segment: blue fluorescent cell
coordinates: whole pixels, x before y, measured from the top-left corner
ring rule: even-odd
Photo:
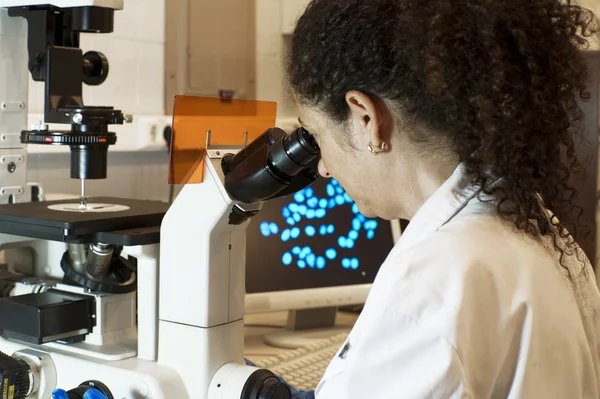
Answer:
[[[304,269],[306,266],[306,262],[303,260],[298,260],[297,265],[299,268]]]
[[[291,216],[291,213],[289,209],[287,208],[289,207],[284,207],[282,210],[282,216],[285,218],[287,218]]]
[[[295,239],[299,237],[300,233],[300,228],[296,227],[294,227],[291,231],[291,238]]]
[[[300,254],[300,257],[303,259],[307,256],[312,253],[312,251],[310,247],[307,246],[303,248]]]
[[[299,205],[295,203],[293,203],[288,205],[289,210],[293,213],[297,213],[299,210]]]
[[[343,196],[346,203],[353,203],[353,201],[346,192],[345,194],[344,192]]]
[[[335,186],[339,185],[339,182],[335,179],[331,179],[331,183],[334,187]]]
[[[357,216],[360,222],[363,223],[366,221],[366,217],[364,215],[360,214],[357,215]]]
[[[314,236],[316,233],[316,228],[311,225],[307,226],[306,226],[305,230],[305,234],[310,237]]]
[[[374,230],[376,229],[378,224],[376,220],[371,220],[373,219],[369,220],[368,220],[364,223],[365,229],[370,230]]]
[[[300,215],[305,216],[308,208],[307,207],[307,206],[302,204],[302,205],[299,206],[299,208],[298,212]]]
[[[342,248],[346,248],[346,238],[344,237],[339,237],[338,240],[338,245]]]
[[[352,248],[354,247],[355,241],[351,239],[348,238],[346,241],[346,247],[351,249]]]
[[[322,235],[326,235],[327,233],[327,226],[323,225],[321,225],[319,229],[319,234]]]
[[[333,198],[331,198],[328,203],[328,208],[331,209],[335,208],[336,204],[335,199]]]
[[[279,230],[279,228],[277,224],[275,223],[270,223],[269,225],[270,233],[275,235],[278,234]]]
[[[297,255],[299,255],[301,252],[301,248],[298,246],[296,246],[292,248],[292,254]]]
[[[342,260],[342,265],[344,269],[347,269],[351,267],[351,263],[350,259],[346,258],[345,258],[343,259]]]
[[[357,240],[358,236],[358,232],[355,230],[351,230],[348,236],[348,237],[353,240]]]
[[[290,238],[291,232],[289,229],[285,229],[282,233],[280,238],[283,242],[287,242]]]
[[[319,207],[323,209],[326,209],[328,205],[328,203],[327,199],[323,198],[319,200]]]
[[[374,238],[375,234],[376,233],[372,230],[368,230],[370,231],[367,231],[367,237],[370,241],[371,240]]]
[[[300,214],[298,213],[294,213],[292,217],[293,217],[293,218],[296,222],[300,222],[301,218],[302,219]]]
[[[260,225],[260,231],[263,236],[267,237],[271,235],[271,231],[268,222],[262,222]]]
[[[312,208],[316,208],[318,206],[319,202],[318,198],[314,197],[311,198],[307,200],[307,205]]]
[[[292,226],[295,225],[295,221],[293,217],[292,218],[291,216],[286,219],[287,224]]]
[[[295,193],[294,198],[295,201],[299,203],[300,203],[304,202],[305,198],[303,193],[301,192],[303,191],[298,191],[300,192]]]
[[[353,231],[354,230],[359,231],[361,227],[361,223],[359,219],[358,218],[354,218],[352,222]]]
[[[333,234],[335,231],[335,226],[331,224],[327,226],[327,233],[329,234]]]
[[[317,209],[315,212],[315,216],[320,219],[326,216],[326,210],[324,209]]]
[[[327,195],[330,197],[336,196],[335,195],[335,189],[333,185],[332,184],[328,184],[326,188]]]
[[[317,268],[319,269],[323,269],[325,267],[326,261],[324,257],[320,256],[319,256],[316,261]]]
[[[350,261],[352,269],[357,270],[359,266],[359,260],[356,258],[352,258]]]
[[[316,260],[316,256],[314,254],[310,254],[306,257],[306,261],[307,263],[310,267],[314,267],[315,265]]]
[[[336,258],[337,254],[336,250],[334,248],[330,248],[326,250],[325,254],[328,259],[333,260]]]
[[[343,205],[344,203],[344,197],[342,195],[338,195],[335,197],[335,201],[337,205]]]
[[[304,190],[305,197],[306,196],[308,198],[313,197],[314,193],[314,190],[310,187],[309,187]]]
[[[358,214],[359,212],[358,207],[356,203],[355,202],[352,206],[352,211],[354,214]]]
[[[307,212],[306,216],[308,219],[312,219],[315,218],[315,210],[313,209],[309,209]]]
[[[344,191],[342,187],[341,186],[337,186],[335,189],[336,193],[342,195],[340,194],[344,194]]]
[[[291,265],[293,258],[292,254],[288,252],[286,252],[282,257],[282,263],[287,266]]]

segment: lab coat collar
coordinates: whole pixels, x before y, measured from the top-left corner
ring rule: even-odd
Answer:
[[[410,222],[406,230],[402,233],[401,237],[392,253],[401,252],[419,243],[432,233],[440,228],[448,222],[462,210],[467,204],[471,200],[477,196],[480,192],[480,188],[472,184],[467,177],[464,165],[460,164],[453,173],[440,187],[419,209]]]

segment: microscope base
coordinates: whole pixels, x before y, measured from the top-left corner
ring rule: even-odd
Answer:
[[[4,352],[14,357],[23,357],[32,356],[38,359],[45,359],[39,370],[40,389],[37,394],[31,397],[38,399],[46,399],[51,397],[51,392],[58,387],[64,387],[70,389],[78,386],[85,381],[94,380],[105,384],[110,390],[114,398],[141,398],[164,399],[179,398],[184,399],[191,398],[185,390],[184,385],[180,378],[171,368],[152,362],[134,358],[110,362],[100,362],[96,359],[90,359],[60,352],[44,346],[27,346],[0,338],[0,344]]]
[[[100,361],[96,358],[65,352],[64,346],[51,344],[41,345],[33,345],[19,342],[0,337],[0,346],[3,352],[13,357],[33,359],[41,364],[38,370],[39,392],[31,398],[47,399],[56,387],[74,388],[89,380],[102,382],[111,392],[114,398],[191,399],[246,399],[258,397],[249,394],[264,385],[255,374],[270,374],[244,364],[243,357],[243,320],[209,328],[202,328],[161,321],[161,333],[165,335],[162,339],[166,349],[162,347],[158,362],[145,360],[135,357],[114,361]]]
[[[117,361],[137,357],[137,341],[133,338],[129,345],[123,344],[101,345],[103,346],[94,345],[84,342],[72,344],[65,344],[53,342],[51,343],[45,344],[46,347],[58,350],[66,353],[70,353],[74,355],[84,356],[104,361]]]

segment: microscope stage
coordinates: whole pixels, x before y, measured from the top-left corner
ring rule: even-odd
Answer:
[[[142,245],[158,243],[160,236],[160,224],[170,205],[163,202],[101,197],[88,198],[88,203],[92,211],[76,211],[78,205],[76,200],[63,200],[0,205],[0,233],[22,236],[33,238],[74,243],[83,242],[101,242],[114,245]]]

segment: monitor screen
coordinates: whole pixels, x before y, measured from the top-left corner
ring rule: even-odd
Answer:
[[[360,214],[357,207],[336,180],[319,178],[310,186],[295,194],[265,202],[259,214],[252,219],[247,230],[246,289],[248,294],[366,284],[372,283],[379,268],[394,245],[391,222],[376,218],[368,218]]]

